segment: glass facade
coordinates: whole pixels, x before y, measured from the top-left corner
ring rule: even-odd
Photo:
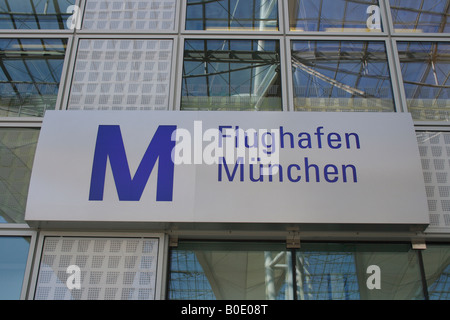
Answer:
[[[357,1],[345,0],[288,0],[289,12],[289,23],[291,31],[310,32],[382,32],[382,26],[381,13],[378,0]]]
[[[282,245],[249,243],[183,243],[176,249],[172,251],[170,265],[171,265],[169,291],[169,298],[177,300],[189,299],[194,300],[250,300],[279,299],[284,300],[291,295],[289,288],[292,288],[292,278],[288,270],[290,266],[290,255]]]
[[[61,30],[68,29],[68,25],[66,22],[72,14],[71,6],[75,5],[75,0],[59,0],[51,1],[29,0],[0,0],[0,29],[19,29],[23,30],[42,29],[57,29]]]
[[[301,249],[288,249],[282,236],[269,243],[266,231],[254,232],[248,242],[219,242],[223,237],[220,231],[208,229],[206,241],[185,241],[181,230],[178,247],[169,248],[169,262],[162,267],[169,273],[169,280],[163,283],[168,299],[181,300],[189,299],[368,300],[449,300],[450,204],[449,45],[450,0],[252,0],[141,0],[110,1],[106,0],[0,0],[0,299],[18,299],[31,292],[26,298],[126,299],[156,298],[149,290],[149,274],[145,272],[133,277],[124,263],[150,261],[140,252],[121,260],[104,250],[102,261],[97,241],[90,238],[93,251],[83,252],[83,245],[68,246],[69,240],[56,237],[58,248],[54,261],[50,249],[28,233],[40,234],[43,230],[28,224],[24,218],[34,155],[44,115],[47,110],[86,111],[90,110],[155,112],[167,110],[176,112],[195,111],[373,112],[410,113],[413,119],[422,166],[430,220],[430,226],[417,236],[427,244],[424,250],[411,249],[411,245],[393,240],[390,233],[380,229],[368,243],[356,242],[354,233],[345,233],[341,243],[320,232],[312,236],[315,242],[302,242]],[[67,262],[89,265],[89,275],[83,274],[88,290],[70,293],[65,286]],[[37,245],[33,261],[28,261],[28,250]],[[22,293],[23,280],[33,275],[37,282],[26,282]],[[27,273],[27,266],[32,262],[39,266]],[[111,282],[111,287],[98,285],[104,280]],[[110,240],[120,231],[112,229]],[[53,231],[63,234],[67,229]],[[81,236],[77,228],[74,237]]]
[[[417,252],[411,250],[409,245],[393,244],[341,244],[330,243],[326,244],[305,244],[302,249],[296,252],[297,287],[298,299],[311,300],[423,300],[424,296]]]
[[[449,14],[450,10],[450,0],[445,0],[389,0],[394,27],[394,31],[400,33],[446,33],[450,32],[450,27],[448,23],[450,18]]]
[[[274,40],[221,40],[185,40],[182,82],[182,93],[181,110],[269,110],[282,111],[282,105],[279,42]]]
[[[193,0],[187,0],[186,26],[186,30],[197,30],[220,31],[234,30],[257,31],[275,31],[279,30],[278,15],[278,0],[272,0],[241,1],[237,0],[225,1]]]
[[[34,156],[35,151],[39,135],[39,129],[33,128],[0,128],[0,223],[23,223],[24,219],[27,196]]]
[[[45,110],[55,109],[56,103],[62,72],[67,44],[67,39],[32,39],[16,38],[18,39],[2,38],[0,44],[0,116],[5,117],[26,117],[43,116]]]
[[[294,105],[296,111],[352,111],[385,112],[395,111],[394,101],[385,43],[372,41],[299,41],[291,42],[292,50],[292,66],[294,94]]]
[[[21,297],[22,288],[24,280],[27,261],[30,244],[30,237],[12,237],[0,236],[0,300],[19,300]]]
[[[449,113],[450,103],[450,98],[449,94],[450,84],[449,78],[450,72],[450,43],[444,42],[428,42],[400,41],[397,43],[403,80],[407,101],[408,109],[416,120],[447,121],[450,119]]]
[[[430,300],[450,300],[450,248],[448,245],[436,244],[431,246],[423,252],[424,266],[429,296]]]
[[[289,250],[281,244],[268,243],[202,242],[184,242],[171,251],[169,289],[168,298],[178,300],[255,300],[288,300],[292,299],[305,300],[423,300],[427,291],[423,286],[423,273],[420,267],[418,251],[414,250],[407,244],[389,244],[313,243],[304,243],[301,249]],[[438,276],[448,279],[448,269]],[[435,268],[432,262],[429,268]]]

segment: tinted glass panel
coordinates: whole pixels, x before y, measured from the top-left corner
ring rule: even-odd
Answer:
[[[56,100],[58,92],[64,61],[65,52],[67,44],[67,39],[0,39],[0,116],[43,116],[46,109],[55,109]]]
[[[268,31],[278,30],[278,0],[252,0],[254,1],[226,0],[213,1],[207,0],[187,0],[186,30],[212,30],[216,31],[231,30],[261,31],[270,30]]]
[[[0,128],[0,223],[23,223],[28,192],[28,189],[33,161],[39,133],[39,129],[15,128]]]
[[[428,289],[429,298],[432,300],[450,300],[450,246],[446,245],[427,245],[427,249],[423,251],[422,255],[424,260],[424,265]]]
[[[390,74],[387,60],[385,42],[349,41],[292,41],[292,56],[294,95],[294,105],[296,110],[301,111],[368,111],[379,112],[394,111],[394,104]]]
[[[290,30],[293,31],[326,32],[382,32],[382,26],[381,15],[377,0],[365,0],[361,1],[343,0],[289,0],[289,8]]]
[[[298,299],[314,300],[409,300],[424,299],[417,252],[411,250],[409,245],[385,245],[373,244],[367,245],[323,244],[302,244],[302,249],[297,252],[296,257],[297,293]]]
[[[417,120],[443,120],[448,121],[450,118],[450,83],[449,79],[450,71],[450,43],[422,42],[398,42],[399,55],[408,107],[413,116]]]
[[[450,27],[449,23],[450,19],[450,0],[390,0],[390,5],[395,32],[401,32],[446,33],[450,32]]]
[[[185,44],[181,108],[185,110],[282,110],[279,42],[271,40],[186,40]]]
[[[22,288],[28,255],[30,238],[24,237],[0,237],[0,300],[19,300],[21,295]]]
[[[76,0],[48,0],[44,1],[40,0],[0,0],[0,29],[68,29],[67,22],[72,13],[67,13],[69,6],[74,5]]]
[[[290,254],[286,252],[282,245],[245,243],[183,243],[171,252],[170,271],[169,298],[180,300],[188,299],[201,300],[242,300],[289,299],[292,282],[289,271],[290,265]]]
[[[330,243],[302,243],[301,249],[286,251],[285,245],[273,243],[240,243],[180,242],[178,247],[171,250],[169,289],[168,298],[173,299],[190,299],[195,300],[208,299],[235,300],[250,299],[274,299],[327,300],[411,300],[424,299],[424,295],[417,251],[412,250],[410,244],[352,244]]]

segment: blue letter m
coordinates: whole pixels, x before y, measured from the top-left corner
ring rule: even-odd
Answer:
[[[99,125],[93,164],[89,200],[92,201],[103,201],[103,196],[107,163],[108,157],[118,195],[120,201],[139,201],[156,162],[159,157],[158,169],[156,201],[172,201],[173,197],[174,165],[171,156],[172,150],[175,146],[175,142],[171,138],[173,132],[178,127],[174,126],[159,126],[145,153],[133,178],[131,176],[123,141],[121,133],[120,127],[116,125]]]

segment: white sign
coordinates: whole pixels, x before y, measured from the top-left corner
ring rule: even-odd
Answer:
[[[162,112],[55,111],[46,113],[35,158],[26,213],[26,221],[177,222],[378,224],[427,225],[429,221],[423,177],[413,123],[409,114],[385,113],[381,114],[367,113],[199,112]]]

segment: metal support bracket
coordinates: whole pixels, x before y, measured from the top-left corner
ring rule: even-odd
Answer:
[[[427,248],[425,240],[421,240],[417,239],[419,240],[412,240],[412,249],[417,250],[426,250]]]
[[[290,231],[286,239],[286,247],[289,249],[298,249],[301,247],[300,238],[300,233],[296,231]]]
[[[178,236],[170,236],[169,241],[169,247],[178,247]]]

